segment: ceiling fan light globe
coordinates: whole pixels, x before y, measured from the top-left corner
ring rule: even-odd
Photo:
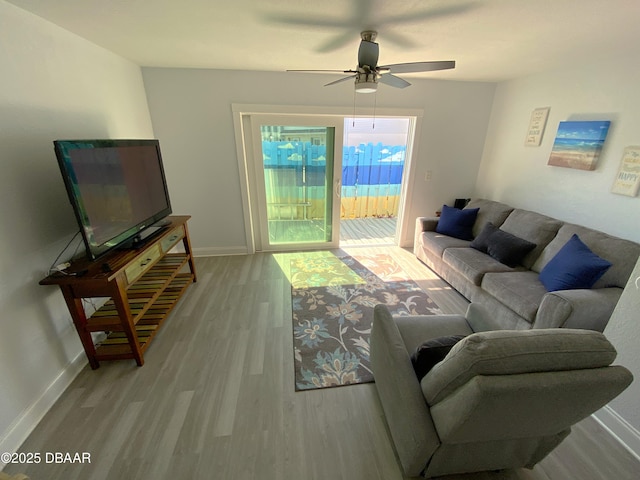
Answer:
[[[374,93],[377,91],[378,83],[376,82],[358,82],[360,83],[356,83],[355,87],[356,93]]]

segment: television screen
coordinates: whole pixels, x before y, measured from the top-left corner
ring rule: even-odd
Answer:
[[[158,140],[55,140],[54,144],[57,158],[73,208],[83,236],[89,258],[94,259],[110,250],[140,235],[151,226],[171,213],[171,208]]]

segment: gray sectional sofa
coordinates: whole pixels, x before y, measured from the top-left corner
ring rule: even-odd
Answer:
[[[640,244],[612,236],[599,231],[561,221],[535,212],[512,207],[503,203],[482,199],[474,199],[464,209],[479,209],[472,227],[472,237],[477,238],[489,222],[503,231],[536,245],[516,266],[507,266],[488,254],[471,247],[472,241],[437,233],[439,217],[421,217],[416,220],[414,254],[423,262],[471,302],[482,304],[492,312],[491,329],[568,328],[584,328],[602,332],[605,327],[640,254]],[[547,291],[538,275],[575,233],[593,253],[613,264],[591,288]]]

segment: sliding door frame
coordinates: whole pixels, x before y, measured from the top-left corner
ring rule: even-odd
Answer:
[[[248,164],[248,176],[255,175],[250,186],[255,186],[252,205],[253,219],[254,240],[257,250],[270,251],[311,250],[339,247],[341,170],[344,121],[340,116],[319,116],[271,114],[253,114],[251,118],[251,133],[255,155]],[[331,166],[327,160],[327,169],[332,171],[331,184],[325,191],[330,197],[331,212],[325,212],[330,221],[331,238],[326,241],[295,243],[271,244],[269,240],[268,209],[266,204],[265,179],[264,165],[262,155],[262,138],[260,128],[264,125],[277,125],[317,127],[325,127],[333,129],[334,140]]]
[[[249,104],[232,104],[232,109],[242,205],[243,210],[247,253],[251,255],[262,248],[258,241],[260,232],[257,231],[255,215],[258,199],[250,193],[256,191],[256,179],[252,171],[255,152],[252,140],[252,116],[268,114],[312,116],[318,118],[318,122],[322,122],[322,116],[353,118],[353,106],[333,107]],[[410,119],[410,128],[407,144],[407,150],[402,185],[396,237],[401,247],[410,245],[413,237],[413,220],[406,218],[415,179],[413,174],[418,156],[419,139],[422,129],[423,109],[391,108],[363,108],[358,111],[358,117],[406,117]]]

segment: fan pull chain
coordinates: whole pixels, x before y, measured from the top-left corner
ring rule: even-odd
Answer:
[[[376,129],[375,128],[376,113],[377,103],[377,90],[374,94],[374,102],[373,117],[372,130]]]
[[[353,99],[353,113],[352,124],[352,128],[355,128],[356,107],[356,92],[354,88]]]

